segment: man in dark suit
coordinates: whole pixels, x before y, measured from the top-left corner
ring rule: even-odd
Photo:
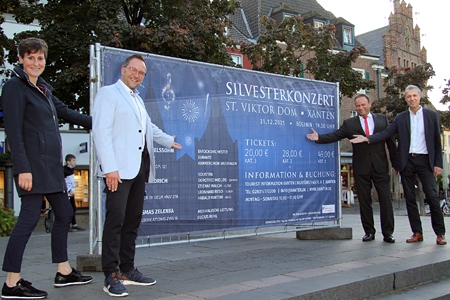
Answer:
[[[380,205],[380,216],[382,232],[385,242],[392,243],[396,242],[393,236],[394,226],[394,219],[393,210],[390,193],[390,180],[388,160],[385,145],[387,145],[389,150],[391,161],[395,156],[395,142],[391,139],[386,139],[386,142],[382,142],[370,144],[353,144],[353,169],[360,207],[360,212],[361,220],[365,233],[362,239],[363,242],[371,241],[375,239],[375,231],[373,213],[371,192],[373,183],[377,191]],[[370,110],[372,103],[366,95],[362,94],[356,96],[354,100],[356,109],[358,115],[345,120],[339,129],[331,133],[319,135],[313,128],[313,133],[307,135],[307,138],[318,143],[331,143],[346,138],[350,139],[359,134],[369,135],[384,130],[389,124],[386,116],[379,114],[372,114]]]
[[[445,226],[442,212],[440,208],[436,188],[435,177],[442,173],[443,162],[440,132],[440,126],[438,114],[434,111],[423,108],[420,104],[421,92],[417,86],[409,85],[405,91],[405,99],[409,107],[409,109],[397,115],[395,119],[384,131],[369,137],[359,135],[350,141],[354,143],[368,142],[370,144],[379,142],[398,134],[398,146],[394,168],[401,173],[401,179],[404,190],[409,221],[413,234],[406,242],[410,243],[423,241],[423,235],[422,226],[415,193],[415,178],[417,174],[422,185],[425,196],[430,207],[430,211],[433,230],[437,236],[436,241],[438,245],[446,245],[445,232]]]

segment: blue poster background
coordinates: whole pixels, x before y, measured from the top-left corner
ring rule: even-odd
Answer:
[[[147,185],[142,221],[139,231],[139,237],[174,235],[230,229],[282,225],[292,225],[315,222],[338,220],[339,188],[338,143],[319,145],[306,139],[306,135],[314,128],[320,132],[330,132],[338,127],[338,93],[336,84],[276,75],[145,54],[147,73],[143,83],[138,89],[153,123],[169,134],[176,136],[176,140],[183,146],[182,150],[165,149],[155,143],[157,175],[155,182]],[[125,58],[134,53],[106,47],[102,54],[102,85],[114,84],[120,77],[120,68]]]

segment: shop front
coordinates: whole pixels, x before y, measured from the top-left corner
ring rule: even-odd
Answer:
[[[357,196],[354,178],[353,172],[352,159],[352,152],[341,152],[341,176],[342,196],[341,203],[346,205],[350,205],[354,203],[354,200]]]
[[[76,169],[74,170],[75,182],[75,203],[77,208],[88,208],[89,206],[89,170],[87,169]]]
[[[0,169],[0,208],[6,207],[5,206],[5,195],[4,191],[5,183],[4,185],[5,179],[5,174],[4,170]]]
[[[63,157],[69,153],[75,155],[77,160],[77,165],[74,171],[76,188],[75,189],[75,199],[77,208],[88,208],[90,203],[89,194],[89,153],[90,149],[88,149],[89,134],[83,130],[67,130],[63,128],[61,131],[62,143]],[[5,168],[4,164],[0,164],[0,208],[7,206],[13,208],[17,214],[20,209],[20,199],[16,191],[15,186],[11,187],[12,195],[12,205],[8,205],[5,190],[5,183],[10,182],[10,185],[13,185],[11,171],[8,178],[6,178],[8,172],[5,172]],[[3,128],[0,128],[0,155],[7,151],[4,146],[5,144],[5,134]],[[9,177],[11,181],[7,181]]]

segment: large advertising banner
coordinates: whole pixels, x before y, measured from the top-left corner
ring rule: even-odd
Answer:
[[[147,73],[142,84],[138,89],[153,123],[169,134],[176,136],[176,141],[183,145],[183,150],[167,149],[155,144],[155,154],[157,178],[154,183],[147,184],[143,215],[138,237],[149,237],[234,229],[292,225],[337,220],[340,205],[339,188],[338,143],[319,145],[305,138],[312,128],[322,133],[333,131],[338,127],[338,92],[336,84],[270,74],[145,54]],[[114,84],[121,77],[120,66],[131,53],[105,47],[102,56],[102,85]]]

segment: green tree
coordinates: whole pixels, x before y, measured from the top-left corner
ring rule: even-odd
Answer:
[[[4,32],[2,27],[0,27],[0,76],[4,71],[1,67],[2,67],[5,61],[5,53],[4,48],[8,47],[8,39]],[[0,25],[4,23],[5,21],[4,15],[2,12],[7,9],[6,8],[4,3],[0,4]]]
[[[424,65],[413,68],[406,72],[395,67],[388,70],[388,76],[384,79],[386,96],[374,102],[371,109],[375,112],[381,112],[387,114],[391,121],[394,119],[397,114],[409,108],[404,98],[404,91],[407,86],[412,84],[417,86],[422,90],[423,94],[422,99],[421,97],[422,104],[430,104],[429,100],[425,93],[434,87],[427,85],[427,82],[435,73],[431,64],[427,63]]]
[[[99,26],[97,32],[102,42],[111,46],[154,53],[169,56],[226,65],[233,65],[232,60],[226,49],[227,46],[233,46],[232,42],[225,33],[226,27],[231,25],[228,17],[238,6],[238,2],[225,0],[170,0],[150,1],[146,0],[134,1],[134,5],[125,5],[131,1],[114,1],[122,6],[126,18],[117,17],[102,20]]]
[[[47,69],[43,76],[55,89],[55,94],[72,108],[89,112],[89,46],[94,43],[126,49],[226,65],[234,65],[226,49],[227,45],[232,47],[232,43],[225,34],[225,30],[229,23],[228,15],[238,6],[238,2],[225,0],[117,0],[74,0],[70,1],[48,0],[46,4],[31,0],[14,11],[17,22],[30,23],[33,19],[38,20],[42,30],[33,32],[23,32],[15,36],[14,41],[15,46],[23,37],[34,36],[44,39],[49,45],[49,54],[47,62]],[[17,59],[16,48],[11,45],[8,60],[13,64]]]
[[[316,50],[316,56],[308,61],[307,65],[307,69],[310,70],[316,80],[322,80],[330,82],[339,82],[340,93],[344,96],[351,97],[358,91],[364,89],[373,89],[376,87],[374,81],[365,79],[362,77],[360,72],[353,70],[352,65],[360,55],[366,53],[365,47],[360,47],[344,52],[332,53],[331,51],[324,49],[320,49]]]
[[[450,80],[448,80],[444,79],[445,83],[445,85],[443,89],[442,90],[442,98],[439,102],[445,105],[450,103]],[[443,126],[446,128],[450,128],[450,111],[448,110],[446,111],[441,111],[440,113],[442,127]],[[450,110],[450,105],[449,108]]]
[[[12,41],[9,40],[5,33],[2,26],[1,28],[0,26],[0,75],[4,73],[5,71],[2,67],[4,63],[6,60],[6,56],[5,49],[9,49],[14,46],[13,45]],[[20,6],[20,4],[19,0],[5,0],[1,2],[0,3],[0,25],[4,23],[5,21],[5,13],[13,11],[15,9]]]
[[[444,79],[445,83],[445,85],[443,89],[442,90],[442,100],[441,98],[440,103],[445,105],[450,103],[450,80]],[[450,110],[450,105],[449,108]]]
[[[359,72],[352,70],[352,64],[361,55],[367,51],[362,47],[355,48],[350,51],[343,51],[336,53],[330,51],[335,43],[335,27],[331,24],[318,29],[304,23],[300,16],[285,18],[279,25],[274,19],[264,16],[260,21],[262,33],[255,44],[241,43],[240,49],[249,59],[254,69],[265,72],[295,76],[298,76],[304,72],[310,72],[315,79],[333,82],[339,82],[341,95],[350,97],[355,94],[357,90],[376,87],[374,82],[362,78]]]

